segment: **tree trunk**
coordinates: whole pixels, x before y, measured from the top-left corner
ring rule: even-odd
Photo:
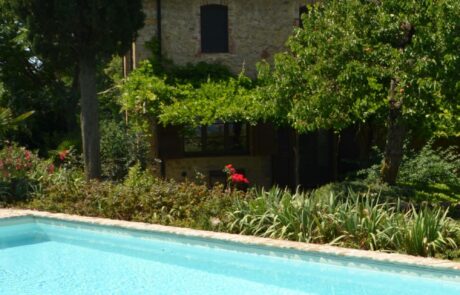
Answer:
[[[76,65],[73,75],[72,84],[70,90],[70,95],[64,110],[67,113],[66,124],[68,132],[73,134],[80,131],[79,129],[77,116],[80,93],[79,90],[79,79],[80,71],[78,65]]]
[[[405,128],[402,119],[402,100],[396,100],[396,88],[398,83],[396,80],[392,80],[390,90],[389,105],[388,125],[387,138],[383,162],[382,164],[381,175],[382,181],[391,185],[397,184],[396,181],[403,155],[403,149],[405,133]]]
[[[100,178],[101,174],[100,153],[100,138],[99,129],[98,106],[96,83],[96,62],[94,56],[81,56],[79,60],[79,69],[80,93],[81,97],[80,101],[81,107],[81,124],[82,138],[85,172],[87,180]]]
[[[159,158],[159,149],[158,122],[153,118],[149,118],[149,128],[150,134],[148,134],[149,138],[149,153],[147,161],[147,168],[154,176],[161,177],[161,161]]]

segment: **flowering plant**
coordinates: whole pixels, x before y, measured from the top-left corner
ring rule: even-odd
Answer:
[[[226,173],[227,177],[227,183],[230,190],[234,189],[235,188],[244,189],[247,187],[244,187],[250,183],[248,179],[241,173],[237,173],[236,169],[234,168],[232,164],[229,164],[224,167],[224,173]]]
[[[61,161],[65,161],[65,160],[69,154],[70,152],[71,151],[67,149],[59,152],[58,153],[59,158]]]
[[[45,178],[51,177],[54,172],[54,166],[51,159],[47,160],[43,160],[39,158],[36,152],[33,152],[23,147],[20,147],[15,144],[6,143],[4,147],[0,149],[0,202],[13,199],[17,200],[27,198],[34,190],[38,189],[39,182]]]
[[[0,178],[3,180],[7,180],[13,178],[21,178],[25,177],[28,172],[32,170],[37,158],[35,154],[24,148],[20,148],[13,145],[9,145],[0,151]]]

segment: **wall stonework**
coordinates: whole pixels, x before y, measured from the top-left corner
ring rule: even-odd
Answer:
[[[157,9],[155,0],[143,0],[143,9],[145,16],[144,26],[138,33],[135,43],[135,47],[136,61],[139,62],[148,58],[152,55],[150,49],[146,48],[145,44],[150,41],[157,36],[158,21],[157,16]]]
[[[256,63],[262,60],[271,61],[275,53],[285,50],[285,44],[294,29],[299,23],[299,8],[312,0],[161,0],[161,45],[162,55],[179,65],[184,65],[190,63],[195,64],[199,62],[218,63],[228,67],[235,75],[244,70],[247,75],[254,78],[256,74]],[[177,180],[194,179],[197,171],[208,177],[210,171],[221,171],[225,165],[231,163],[236,167],[243,170],[251,183],[263,186],[270,186],[272,182],[272,158],[273,152],[268,148],[273,145],[267,141],[267,137],[273,139],[273,134],[267,134],[259,130],[252,137],[250,144],[252,152],[249,156],[207,157],[183,157],[175,159],[163,159],[165,176]],[[201,5],[218,4],[228,6],[229,38],[229,52],[216,54],[206,53],[201,53],[200,11]],[[146,16],[144,29],[140,30],[134,46],[135,58],[134,64],[146,59],[151,56],[151,51],[145,46],[146,42],[158,37],[158,13],[156,0],[144,0],[144,11]],[[162,134],[172,139],[171,134]]]
[[[249,76],[256,77],[256,63],[263,59],[270,60],[275,53],[282,51],[289,36],[298,22],[299,12],[299,7],[307,1],[291,0],[193,0],[186,1],[181,0],[162,0],[162,51],[165,56],[180,65],[199,62],[218,63],[225,65],[235,74],[239,73],[244,69]],[[220,4],[228,6],[229,16],[229,53],[209,54],[201,53],[200,26],[200,7],[207,4]],[[157,9],[155,0],[144,0],[144,10],[146,14],[146,26],[139,32],[139,36],[136,42],[136,54],[138,62],[149,56],[149,50],[144,47],[145,42],[151,40],[157,33]]]

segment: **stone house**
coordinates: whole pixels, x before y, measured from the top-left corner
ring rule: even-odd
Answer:
[[[311,1],[299,0],[144,0],[144,10],[146,15],[145,26],[139,33],[131,51],[124,59],[124,65],[127,72],[140,61],[149,57],[149,51],[144,44],[156,37],[163,56],[180,65],[202,62],[223,64],[236,74],[244,70],[251,78],[256,76],[256,63],[262,59],[269,60],[274,54],[283,50],[288,37],[292,34],[294,27],[301,25],[300,15],[306,11],[306,3]],[[262,124],[252,127],[241,124],[225,124],[216,122],[216,124],[187,132],[183,132],[182,128],[172,126],[163,128],[159,132],[159,154],[162,164],[161,172],[165,177],[181,180],[186,178],[193,179],[198,172],[204,175],[210,183],[224,180],[222,169],[225,164],[231,163],[238,169],[245,173],[252,183],[269,186],[275,183],[293,187],[300,184],[309,187],[329,181],[337,177],[340,169],[336,164],[340,155],[337,137],[330,132],[326,131],[301,136],[287,128],[277,129],[269,124]]]

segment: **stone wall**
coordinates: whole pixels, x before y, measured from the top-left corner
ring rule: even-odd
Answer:
[[[157,32],[158,24],[157,15],[156,0],[143,0],[143,9],[146,17],[144,26],[139,32],[135,44],[135,49],[136,63],[146,59],[150,57],[151,53],[149,49],[145,47],[146,42],[150,41],[157,36]]]
[[[165,56],[180,65],[200,62],[219,63],[227,66],[235,73],[240,73],[244,67],[247,74],[254,77],[256,72],[255,67],[257,62],[263,59],[271,59],[275,53],[282,51],[286,42],[294,27],[298,24],[299,8],[302,4],[310,1],[291,0],[182,0],[162,0],[162,51]],[[201,53],[200,28],[200,7],[207,4],[220,4],[228,6],[229,16],[229,53],[209,54]],[[157,14],[155,0],[145,0],[144,7],[146,15],[146,26],[140,32],[136,43],[137,61],[144,59],[150,54],[143,44],[150,39],[157,33]]]
[[[275,53],[282,51],[288,38],[299,23],[299,7],[312,0],[162,0],[162,16],[161,21],[162,31],[162,55],[179,65],[202,62],[224,64],[236,75],[244,69],[247,74],[252,77],[256,77],[256,63],[263,59],[270,61]],[[270,187],[272,180],[272,162],[270,153],[263,151],[248,156],[208,157],[199,157],[171,159],[164,160],[165,170],[165,177],[179,180],[194,179],[197,172],[209,177],[209,171],[221,171],[225,164],[232,163],[236,167],[244,170],[251,183]],[[228,6],[229,20],[229,53],[205,54],[201,52],[200,15],[200,7],[207,4],[219,4]],[[146,15],[145,26],[139,33],[135,45],[135,64],[147,58],[151,55],[150,49],[146,48],[145,43],[157,37],[158,22],[156,0],[144,0],[144,10]],[[258,142],[266,142],[260,139],[251,143],[251,150],[258,146]],[[257,132],[261,136],[270,136],[263,133]],[[263,150],[262,146],[257,150]]]

